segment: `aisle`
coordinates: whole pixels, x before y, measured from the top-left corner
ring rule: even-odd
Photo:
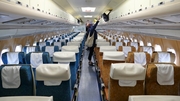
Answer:
[[[89,66],[88,63],[88,56],[89,52],[85,50],[82,63],[82,68],[80,82],[79,86],[78,101],[100,101],[100,95],[98,85],[96,73],[95,68],[94,66]]]

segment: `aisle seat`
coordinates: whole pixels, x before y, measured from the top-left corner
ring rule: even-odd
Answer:
[[[111,101],[128,101],[129,94],[130,95],[144,95],[144,83],[146,71],[146,67],[145,69],[141,64],[127,63],[114,63],[116,64],[111,64],[110,74],[109,91],[109,96],[108,100]]]
[[[36,75],[37,87],[36,85],[37,92],[37,96],[53,96],[53,101],[71,101],[72,96],[71,91],[71,84],[70,77],[71,77],[69,64],[42,64],[38,66],[36,70]]]

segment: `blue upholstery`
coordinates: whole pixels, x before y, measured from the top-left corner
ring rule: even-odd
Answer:
[[[2,79],[0,74],[0,96],[0,97],[5,96],[33,96],[35,91],[34,90],[34,80],[31,67],[30,65],[15,65],[17,66],[21,66],[20,71],[20,75],[21,83],[19,87],[20,88],[15,88],[11,89],[13,88],[6,89],[2,87]],[[0,67],[0,72],[1,74],[1,72],[4,67],[5,66],[13,66],[11,65],[3,65],[1,66]]]
[[[43,81],[37,81],[36,90],[37,90],[36,95],[39,96],[53,96],[53,101],[71,101],[71,92],[70,87],[71,89],[70,84],[71,81],[70,80],[66,81],[62,81],[61,85],[59,86],[45,86]]]
[[[71,87],[72,91],[74,88],[75,82],[76,84],[76,67],[75,62],[70,62],[70,66],[71,74]]]
[[[19,58],[17,59],[19,59],[19,64],[25,64],[25,53],[23,52],[16,52],[18,53],[18,57],[16,57],[12,58],[15,59]],[[8,61],[8,59],[7,54],[12,53],[16,53],[14,52],[6,52],[2,54],[2,60],[4,64],[9,64]],[[15,64],[14,62],[13,64]]]
[[[50,43],[48,42],[46,42],[46,46],[50,46]],[[37,42],[37,46],[39,46],[39,43],[43,43],[41,42]]]
[[[22,51],[26,53],[30,53],[28,52],[27,51],[28,48],[35,47],[35,50],[30,52],[39,52],[40,51],[40,47],[38,46],[24,46]]]
[[[37,92],[37,96],[53,96],[53,101],[71,101],[71,85],[70,75],[71,77],[69,65],[67,64],[63,65],[59,64],[44,64],[39,66],[38,65],[37,70],[36,78],[37,84],[36,88]],[[43,82],[45,81],[55,81],[47,86],[46,83]],[[56,82],[60,82],[61,80],[61,83],[59,84],[53,83]],[[55,73],[53,72],[56,71]],[[56,69],[53,69],[54,68]]]

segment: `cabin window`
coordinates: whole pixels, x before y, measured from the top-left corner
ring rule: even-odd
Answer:
[[[44,38],[44,42],[45,42],[47,38]]]
[[[139,44],[140,42],[140,46],[144,46],[143,40],[142,42],[140,39]]]
[[[156,44],[154,48],[156,52],[157,51],[162,51],[161,46]]]
[[[37,46],[37,42],[35,41],[33,44],[33,46]]]
[[[133,40],[134,39],[130,38],[131,42],[133,42]]]
[[[15,52],[21,52],[22,48],[22,45],[18,45],[17,47],[16,45]]]
[[[137,42],[137,39],[134,39],[134,42]]]
[[[148,41],[147,46],[151,46],[153,45],[149,42]]]
[[[170,52],[174,53],[175,55],[175,59],[174,63],[176,64],[176,51],[174,49],[168,48],[167,47],[167,51]]]
[[[1,56],[2,57],[2,54],[6,52],[9,52],[10,51],[9,48],[5,48],[7,49],[3,49],[1,52]],[[0,59],[0,65],[3,65],[4,64],[2,60],[2,58],[1,58]]]
[[[43,42],[43,39],[40,39],[39,42]]]

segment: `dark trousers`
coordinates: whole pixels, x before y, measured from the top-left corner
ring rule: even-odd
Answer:
[[[93,54],[94,48],[94,47],[89,47],[89,54],[88,59],[90,62]]]

